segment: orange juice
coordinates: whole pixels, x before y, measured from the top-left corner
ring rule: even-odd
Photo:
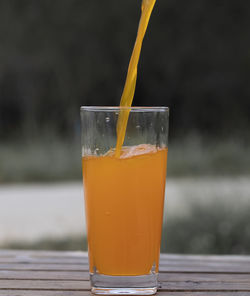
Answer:
[[[155,146],[143,144],[137,146],[127,147],[123,147],[119,159],[115,155],[115,151],[111,151],[102,156],[86,156],[82,157],[86,216],[89,251],[89,256],[90,272],[92,273],[96,271],[101,274],[108,275],[127,275],[125,276],[149,274],[153,268],[158,273],[158,266],[160,247],[165,185],[166,176],[167,148],[155,148]]]
[[[141,16],[137,36],[133,50],[128,69],[128,71],[124,88],[120,103],[120,107],[131,107],[136,87],[137,73],[138,64],[140,56],[143,41],[147,28],[151,14],[155,4],[156,0],[143,0],[141,8]],[[121,110],[119,116],[117,126],[117,135],[116,152],[116,156],[119,157],[126,133],[126,129],[130,111],[127,109]]]

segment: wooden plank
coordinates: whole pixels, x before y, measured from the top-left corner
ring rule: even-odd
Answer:
[[[193,261],[194,260],[200,260],[219,261],[244,261],[242,262],[250,261],[250,256],[248,255],[191,255],[183,254],[185,255],[175,254],[165,254],[161,253],[160,258],[162,260],[172,260],[176,261],[189,260]]]
[[[233,265],[237,266],[238,265],[242,266],[246,265],[250,266],[250,262],[246,261],[247,262],[239,261],[229,261],[231,260],[223,261],[205,260],[184,260],[186,259],[180,260],[170,260],[166,259],[168,260],[160,260],[160,263],[162,266],[167,265],[186,265],[190,266],[197,265],[203,265],[218,266],[222,266]]]
[[[250,263],[229,262],[225,262],[221,263],[197,261],[196,262],[192,262],[188,263],[184,262],[160,262],[160,268],[163,272],[166,268],[166,270],[169,270],[169,268],[176,268],[180,271],[183,267],[183,271],[192,269],[200,271],[204,271],[209,270],[209,271],[213,270],[214,272],[219,271],[229,271],[231,272],[240,270],[243,272],[250,272]]]
[[[13,290],[0,290],[0,296],[91,296],[91,293],[88,291],[47,291],[41,290],[36,291],[18,290],[19,291]],[[158,291],[157,296],[250,296],[250,292],[159,292]]]
[[[20,271],[12,271],[0,270],[0,279],[19,280],[31,280],[35,279],[46,280],[60,280],[89,281],[89,273],[85,272],[77,271],[79,272],[71,271],[28,271],[24,270]],[[216,282],[250,282],[250,274],[224,274],[202,273],[163,273],[159,275],[159,281],[170,281],[174,282],[183,281]]]
[[[45,271],[87,271],[89,270],[87,265],[83,265],[79,264],[80,265],[72,264],[27,264],[21,263],[19,264],[0,264],[0,270],[19,270],[34,271],[38,270]]]
[[[61,290],[80,290],[82,291],[90,289],[90,285],[89,281],[65,281],[43,280],[0,280],[0,289],[25,290]],[[177,281],[179,282],[159,282],[159,289],[163,291],[226,291],[241,291],[250,292],[250,282],[207,282],[189,281],[183,282]]]
[[[241,291],[250,292],[250,282],[225,282],[221,283],[217,282],[203,282],[187,281],[185,282],[159,282],[159,286],[160,290],[169,291],[222,291]]]
[[[87,258],[87,252],[75,251],[44,251],[22,250],[0,250],[0,258],[14,258],[17,256],[28,256],[32,258],[52,258],[50,257],[57,258],[67,259],[76,258]],[[246,263],[250,260],[250,256],[236,255],[188,255],[166,254],[161,254],[161,262],[168,261],[172,261],[176,262],[181,261],[210,261],[210,262],[215,261],[223,262],[224,261],[237,261],[241,262]]]
[[[0,296],[92,296],[90,292],[91,291],[54,291],[36,290],[38,291],[30,290],[0,290]],[[241,296],[249,296],[247,295],[238,295]],[[184,295],[179,295],[182,296]]]
[[[221,283],[228,282],[243,282],[250,283],[250,274],[226,274],[200,273],[161,273],[163,274],[159,274],[159,281],[164,282],[186,282],[190,281],[197,282],[217,282]]]
[[[0,290],[6,289],[19,290],[61,290],[82,290],[80,291],[89,290],[90,288],[90,282],[88,281],[59,281],[33,280],[0,280]]]
[[[37,264],[41,263],[46,264],[88,264],[88,259],[86,256],[78,257],[37,257],[26,255],[22,255],[18,254],[14,257],[0,257],[0,264],[7,263],[30,263]],[[163,261],[161,258],[161,266],[170,265],[181,265],[190,266],[204,265],[208,266],[208,265],[212,266],[245,265],[249,266],[250,262],[246,261],[224,260],[223,261],[204,259],[195,260],[187,259],[184,256],[182,260],[177,260],[166,258]]]
[[[216,266],[207,266],[203,265],[193,266],[172,265],[168,264],[166,265],[160,265],[160,272],[176,273],[180,272],[185,273],[228,273],[250,273],[250,265],[238,265]],[[44,271],[88,271],[88,266],[81,264],[28,264],[20,263],[18,264],[0,264],[0,270],[26,270],[33,271],[37,270]]]
[[[49,280],[89,280],[89,272],[85,272],[79,271],[78,272],[72,271],[29,271],[24,270],[20,271],[10,270],[12,271],[6,270],[0,270],[0,279],[3,279],[16,280],[28,279],[33,280],[31,279]]]
[[[83,257],[84,258],[66,258],[56,257],[46,258],[48,257],[42,258],[33,257],[23,256],[17,256],[14,258],[15,257],[9,258],[0,258],[0,264],[24,263],[40,264],[40,263],[45,264],[83,264],[88,265],[88,259]]]
[[[90,295],[89,288],[89,278],[87,260],[87,254],[80,252],[55,252],[23,251],[13,251],[5,250],[0,252],[0,296],[50,296],[55,295],[66,296],[83,296]],[[161,296],[223,296],[250,296],[250,256],[216,256],[174,255],[162,255],[161,259],[159,280],[161,288],[157,295]]]
[[[174,291],[168,292],[162,291],[158,291],[156,295],[159,296],[250,296],[250,292],[237,291],[232,292],[228,291],[225,292],[221,291],[204,291],[206,292],[200,291],[195,291],[191,292],[187,291]]]
[[[180,265],[178,266],[170,265],[166,265],[164,266],[160,265],[160,272],[171,272],[175,273],[179,272],[188,273],[226,273],[230,274],[235,273],[250,273],[250,266],[246,265],[245,266],[239,265],[218,266],[207,266],[203,265],[199,266],[184,266]]]
[[[0,250],[0,257],[14,257],[18,254],[19,255],[26,255],[36,257],[60,257],[65,258],[70,257],[78,257],[82,258],[83,257],[87,257],[87,252],[77,251],[46,251],[22,250],[7,250],[4,249]]]
[[[171,264],[172,265],[200,265],[202,264],[207,265],[211,265],[224,266],[229,264],[232,265],[250,265],[250,261],[245,261],[227,260],[220,261],[216,260],[212,260],[206,259],[208,260],[201,259],[191,260],[187,260],[184,258],[181,260],[173,260],[168,259],[160,260],[161,265]]]
[[[250,273],[250,263],[238,263],[226,262],[222,264],[220,263],[208,262],[204,262],[196,262],[188,263],[184,262],[182,263],[168,262],[160,263],[160,270],[163,272],[174,271],[198,272],[196,271],[203,272],[240,272]],[[5,260],[4,262],[0,262],[0,268],[21,268],[21,264],[27,264],[27,268],[32,268],[36,265],[42,266],[49,265],[45,268],[50,270],[50,264],[53,270],[56,266],[60,269],[64,266],[68,265],[67,270],[71,270],[70,266],[74,266],[74,268],[81,269],[81,271],[84,266],[84,270],[88,270],[88,262],[79,260],[63,260],[51,259],[51,261],[48,259],[45,260],[41,259],[21,259],[17,260]]]
[[[214,260],[219,256],[211,256],[212,260],[209,260],[210,256],[182,256],[172,255],[161,259],[160,269],[164,272],[170,271],[174,272],[180,270],[179,266],[184,267],[183,271],[188,272],[193,272],[197,271],[202,272],[201,268],[204,269],[203,272],[212,272],[210,268],[214,268],[214,272],[222,272],[227,270],[231,272],[239,272],[239,269],[242,269],[242,272],[250,272],[250,262],[241,260],[242,258],[241,256],[233,256],[234,260],[228,260],[231,258],[229,256],[225,256],[225,260]],[[47,264],[51,264],[53,265],[57,264],[82,265],[82,264],[86,265],[88,261],[86,255],[80,256],[70,256],[71,252],[65,252],[67,255],[67,257],[62,257],[62,253],[60,253],[61,257],[58,256],[54,257],[48,257],[36,256],[40,253],[36,252],[32,256],[26,251],[25,255],[22,251],[20,252],[15,252],[15,257],[12,251],[12,257],[1,257],[0,262],[1,268],[6,268],[3,264],[20,263]],[[54,252],[44,253],[52,255]],[[13,264],[9,267],[12,268]],[[55,252],[57,254],[59,252]]]
[[[160,267],[162,272],[177,272],[181,270],[179,266],[183,267],[185,272],[218,272],[250,272],[250,263],[245,258],[250,257],[236,256],[232,256],[232,261],[230,256],[224,256],[222,261],[219,256],[198,256],[162,255]],[[4,253],[10,254],[6,257],[0,257],[0,268],[8,268],[3,264],[20,263],[47,264],[57,264],[82,265],[82,264],[86,265],[88,261],[86,253],[76,252],[52,252],[22,251],[5,251]],[[9,268],[12,269],[14,265],[10,265]],[[70,267],[66,269],[70,271]],[[56,269],[53,266],[52,269]]]

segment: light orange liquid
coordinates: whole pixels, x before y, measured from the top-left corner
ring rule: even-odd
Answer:
[[[131,107],[135,91],[137,76],[137,70],[143,41],[147,28],[152,11],[155,4],[156,0],[143,0],[141,10],[141,17],[140,21],[136,40],[130,61],[126,80],[123,92],[120,103],[120,107]],[[126,131],[127,123],[129,115],[129,109],[125,109],[120,111],[117,126],[117,134],[116,153],[116,157],[119,157],[124,140]]]
[[[117,158],[113,153],[103,156],[87,156],[82,158],[85,201],[89,254],[90,272],[94,272],[95,268],[100,274],[111,275],[138,275],[149,274],[154,265],[156,273],[158,271],[164,198],[166,174],[167,154],[167,149],[157,149],[150,145],[140,145],[132,148],[124,147],[121,153],[121,157]],[[136,149],[135,154],[131,149]]]

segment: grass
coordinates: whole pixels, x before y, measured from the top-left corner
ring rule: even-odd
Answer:
[[[19,142],[1,143],[0,148],[0,183],[17,182],[48,182],[70,180],[81,180],[81,149],[79,141],[64,141],[52,137],[50,138],[35,139],[34,141]],[[187,176],[231,175],[250,175],[250,153],[247,145],[241,141],[233,139],[223,140],[208,140],[202,141],[200,137],[190,135],[182,140],[170,142],[169,147],[168,177]]]

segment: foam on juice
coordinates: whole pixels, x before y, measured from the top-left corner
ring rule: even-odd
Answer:
[[[147,144],[139,144],[141,145],[133,146],[124,146],[121,148],[120,155],[119,159],[124,159],[142,155],[155,153],[158,151],[162,150],[162,148],[157,148],[153,145]],[[115,156],[115,149],[111,149],[104,155],[112,157]]]

